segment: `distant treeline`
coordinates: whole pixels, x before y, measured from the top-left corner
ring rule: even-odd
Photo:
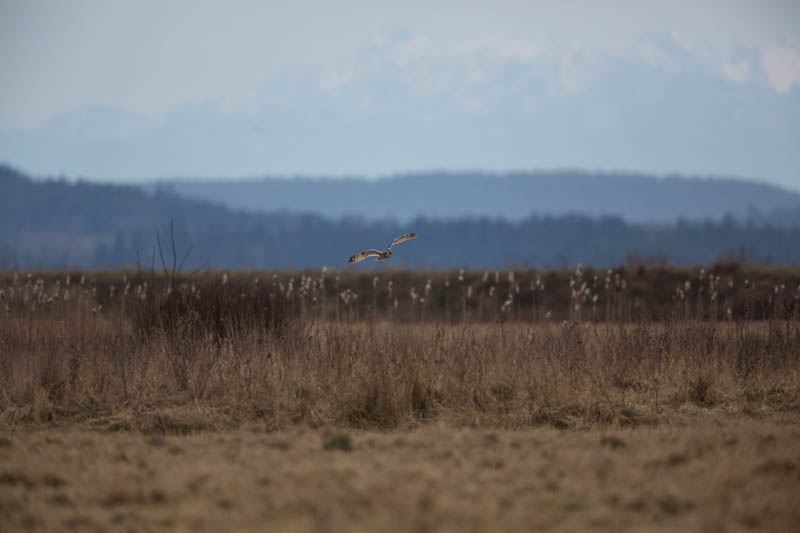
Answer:
[[[598,173],[564,170],[499,173],[462,172],[427,172],[369,180],[361,178],[266,178],[243,180],[172,180],[148,186],[149,190],[170,190],[184,197],[215,202],[230,208],[264,212],[283,210],[298,213],[313,213],[333,219],[359,212],[368,220],[392,219],[407,222],[417,217],[456,218],[467,216],[499,217],[514,222],[525,220],[533,213],[544,216],[579,214],[592,217],[622,215],[626,222],[670,224],[681,217],[695,222],[708,219],[719,221],[727,214],[739,219],[766,220],[776,225],[800,224],[800,194],[768,183],[720,178],[658,177],[646,174]]]
[[[158,255],[155,230],[159,230],[164,256],[172,257],[169,222],[173,219],[178,257],[192,249],[185,266],[195,267],[205,263],[215,267],[304,268],[325,265],[332,267],[344,266],[350,254],[365,248],[383,248],[394,236],[410,231],[419,232],[419,239],[399,245],[390,263],[366,261],[353,268],[397,266],[428,267],[560,267],[580,263],[601,266],[618,265],[633,258],[681,265],[706,264],[722,259],[781,264],[800,264],[800,228],[739,221],[729,217],[717,222],[678,221],[667,225],[630,224],[617,216],[536,216],[515,222],[491,218],[437,219],[419,218],[406,223],[367,220],[353,217],[327,218],[311,214],[242,212],[161,191],[150,193],[136,187],[56,180],[33,180],[7,167],[0,167],[0,268],[107,267],[141,264],[148,267]]]

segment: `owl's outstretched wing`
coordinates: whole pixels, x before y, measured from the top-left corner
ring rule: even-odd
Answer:
[[[356,263],[361,261],[373,255],[377,256],[381,256],[381,252],[371,249],[356,254],[350,257],[349,260],[350,263]]]
[[[417,237],[417,233],[409,233],[404,235],[403,235],[396,238],[391,242],[388,248],[389,249],[390,249],[395,245],[403,242],[407,240],[413,239]]]

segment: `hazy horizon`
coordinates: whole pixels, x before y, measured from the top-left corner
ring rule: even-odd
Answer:
[[[168,179],[249,179],[267,176],[361,176],[373,178],[436,170],[498,172],[564,169],[759,180],[800,191],[800,5],[793,2],[642,3],[621,0],[601,5],[586,3],[506,2],[498,6],[477,2],[392,6],[353,2],[344,4],[236,2],[224,5],[200,2],[109,4],[102,2],[0,1],[0,63],[5,79],[0,91],[0,160],[30,174],[122,182]]]
[[[444,169],[438,168],[426,168],[410,171],[388,172],[375,175],[342,173],[317,174],[313,173],[258,174],[240,175],[158,175],[150,177],[117,179],[79,173],[51,172],[36,173],[27,168],[0,159],[0,166],[5,166],[23,174],[34,180],[64,180],[70,183],[81,181],[88,181],[103,184],[149,187],[173,183],[197,183],[201,184],[222,183],[255,183],[263,181],[280,180],[287,181],[296,180],[313,182],[330,180],[375,182],[417,177],[421,175],[438,174],[456,177],[467,175],[481,175],[500,178],[523,174],[537,175],[542,174],[576,173],[585,175],[590,178],[600,178],[608,176],[626,176],[651,181],[676,180],[749,183],[773,187],[795,193],[800,193],[800,186],[786,185],[754,176],[741,176],[717,174],[697,174],[670,172],[647,172],[634,169],[598,169],[571,167],[537,168],[513,168],[498,171],[479,168]]]

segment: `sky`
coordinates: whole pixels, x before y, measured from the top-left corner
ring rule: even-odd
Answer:
[[[242,177],[266,175],[381,175],[431,169],[500,171],[556,168],[758,178],[800,191],[800,2],[786,1],[431,2],[103,1],[0,1],[0,160],[36,175],[82,176],[106,180],[154,179],[164,177]]]

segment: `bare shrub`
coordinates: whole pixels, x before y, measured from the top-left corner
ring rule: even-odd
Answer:
[[[286,324],[288,316],[285,300],[277,297],[266,287],[261,287],[239,278],[223,283],[206,276],[196,281],[176,283],[172,279],[154,278],[150,285],[146,286],[132,303],[129,309],[135,333],[141,338],[147,338],[158,332],[185,337],[210,336],[220,342],[232,334],[248,330],[254,330],[264,334],[271,332],[279,332]]]

